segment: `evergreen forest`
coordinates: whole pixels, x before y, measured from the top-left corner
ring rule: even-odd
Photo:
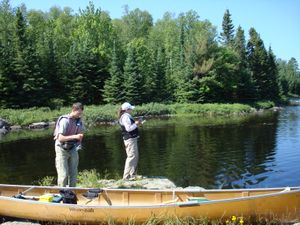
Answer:
[[[139,9],[129,10],[128,6],[124,8],[123,17],[113,20],[107,11],[95,7],[91,1],[85,8],[75,12],[70,8],[51,7],[47,12],[36,10],[27,10],[25,4],[13,9],[9,0],[0,0],[0,108],[10,108],[17,109],[35,107],[46,107],[55,108],[59,106],[69,105],[73,102],[80,101],[87,105],[116,104],[126,101],[136,104],[153,102],[164,103],[242,103],[261,100],[279,101],[293,94],[300,95],[300,73],[296,59],[283,60],[276,57],[273,52],[271,46],[266,46],[254,27],[245,32],[241,26],[234,27],[229,10],[224,11],[221,33],[217,33],[217,27],[208,20],[202,20],[200,15],[192,10],[175,16],[167,11],[161,19],[154,22],[150,13]]]

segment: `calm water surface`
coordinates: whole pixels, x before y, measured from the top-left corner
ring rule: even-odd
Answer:
[[[300,106],[290,106],[279,112],[265,113],[258,115],[241,118],[216,118],[190,117],[166,119],[162,120],[154,119],[149,119],[140,130],[139,145],[140,149],[139,174],[150,176],[164,176],[169,178],[178,186],[201,186],[205,188],[271,187],[284,186],[300,186]],[[21,184],[35,184],[45,176],[56,176],[54,160],[55,156],[54,145],[51,135],[52,130],[42,132],[38,131],[32,132],[32,138],[27,138],[17,133],[11,133],[0,140],[0,183]],[[95,128],[88,130],[84,142],[84,150],[80,150],[80,171],[93,169],[102,174],[106,173],[122,175],[126,155],[120,135],[119,126]],[[20,135],[19,140],[13,142],[11,137]]]

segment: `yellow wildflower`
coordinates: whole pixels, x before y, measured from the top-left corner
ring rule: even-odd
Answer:
[[[240,224],[244,224],[244,221],[242,217],[239,222]]]
[[[236,219],[236,216],[232,216],[232,221],[236,221],[237,217]]]

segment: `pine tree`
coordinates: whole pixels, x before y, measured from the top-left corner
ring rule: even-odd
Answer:
[[[15,56],[15,46],[13,41],[14,23],[14,18],[13,11],[9,3],[9,0],[4,0],[0,2],[0,28],[1,26],[0,35],[0,108],[13,108],[15,104],[14,101],[16,100],[14,97],[16,88],[13,76],[14,74],[14,67],[13,60]]]
[[[177,80],[177,86],[175,94],[176,100],[178,102],[184,103],[189,102],[197,102],[199,98],[199,89],[197,84],[199,83],[198,81],[198,77],[194,77],[193,74],[192,69],[188,67],[184,67],[180,69],[182,70],[177,70],[176,75],[181,78]]]
[[[69,99],[73,101],[81,101],[86,103],[84,104],[98,104],[102,102],[102,98],[101,91],[104,85],[103,83],[107,76],[106,71],[101,71],[102,67],[102,61],[99,55],[92,51],[92,44],[87,39],[86,42],[79,45],[74,45],[70,52],[70,56],[69,63],[70,61],[68,76],[67,75],[68,81],[67,85],[65,89],[68,94]]]
[[[216,92],[215,96],[217,97],[216,101],[226,101],[224,102],[231,101],[236,101],[237,97],[237,88],[239,77],[239,59],[235,53],[231,48],[224,47],[220,47],[217,52],[215,58],[212,71],[209,73],[214,74],[214,75],[216,79],[221,85],[221,87],[217,90],[213,90]]]
[[[85,10],[80,10],[80,16],[77,17],[75,21],[75,28],[72,37],[73,44],[72,49],[70,52],[70,58],[69,78],[73,77],[77,77],[86,84],[82,84],[86,90],[82,90],[79,97],[87,104],[99,104],[103,102],[103,98],[102,91],[104,87],[105,81],[109,76],[109,56],[111,55],[111,51],[110,47],[112,46],[111,37],[111,20],[108,14],[100,9],[95,8],[91,1]],[[70,87],[71,89],[80,84],[72,84]],[[77,97],[73,95],[72,98]]]
[[[250,38],[247,44],[247,56],[249,67],[252,77],[257,93],[257,97],[261,99],[274,99],[273,92],[275,91],[276,96],[278,92],[274,89],[277,88],[273,85],[274,79],[274,75],[270,74],[269,60],[270,60],[267,52],[265,48],[262,40],[259,35],[254,28],[249,29]]]
[[[156,102],[163,102],[172,100],[170,96],[168,96],[167,87],[167,81],[165,69],[164,60],[165,62],[164,55],[161,49],[159,48],[153,57],[155,58],[151,61],[154,62],[154,66],[152,63],[153,73],[153,84],[152,91],[150,94],[152,97],[151,101]]]
[[[251,76],[247,63],[246,41],[245,39],[244,30],[239,26],[237,29],[236,35],[234,39],[233,49],[237,54],[239,59],[239,63],[238,68],[239,73],[237,85],[237,100],[242,101],[248,101],[252,99],[255,91],[254,88],[251,78]]]
[[[64,101],[64,93],[65,89],[64,87],[67,82],[65,76],[64,74],[64,76],[60,74],[59,69],[60,68],[59,63],[58,52],[53,31],[53,23],[51,20],[48,24],[48,28],[47,32],[45,36],[45,44],[44,49],[45,53],[44,58],[44,73],[45,75],[46,73],[48,82],[47,87],[47,96],[50,100],[51,107],[58,107],[54,104],[62,104]]]
[[[232,24],[231,15],[228,9],[227,9],[224,14],[223,19],[222,25],[223,33],[222,31],[220,35],[221,37],[222,43],[226,46],[232,46],[234,38],[234,25]]]
[[[124,82],[124,87],[125,95],[124,93],[125,99],[123,100],[131,102],[134,104],[138,104],[143,103],[142,92],[143,83],[142,82],[142,77],[139,73],[138,67],[137,63],[135,59],[136,57],[134,53],[134,49],[129,47],[128,49],[127,56],[124,67],[124,77],[125,81]]]
[[[286,61],[279,59],[278,61],[277,59],[278,71],[278,78],[279,92],[281,97],[283,98],[288,96],[289,90],[289,86],[288,81],[286,75],[287,74],[286,69]]]
[[[33,40],[27,33],[27,23],[22,11],[19,7],[16,13],[16,31],[17,55],[14,62],[15,64],[15,77],[14,77],[18,91],[16,94],[16,101],[17,105],[21,107],[25,107],[42,106],[46,104],[45,100],[44,89],[47,82],[42,75],[40,66],[41,62],[39,57],[36,51],[36,47]]]
[[[105,102],[108,103],[116,104],[121,102],[124,100],[123,97],[125,93],[124,94],[123,79],[123,75],[119,67],[118,60],[119,62],[116,52],[115,43],[114,45],[110,69],[109,71],[110,75],[110,78],[105,81],[103,96]]]
[[[237,29],[236,35],[234,39],[233,48],[238,55],[241,62],[241,66],[245,68],[247,65],[247,61],[246,63],[247,58],[246,51],[246,42],[245,38],[244,31],[241,27],[240,25]]]
[[[269,92],[270,90],[268,97],[273,100],[278,100],[279,96],[278,76],[278,70],[275,56],[271,48],[271,46],[268,51],[268,65],[269,83]]]
[[[14,97],[16,106],[23,106],[24,96],[26,96],[25,91],[23,87],[23,83],[24,85],[26,78],[27,73],[28,75],[28,66],[26,65],[25,58],[25,53],[27,46],[27,38],[25,34],[26,27],[26,23],[20,8],[18,8],[16,14],[16,23],[15,27],[16,31],[16,56],[14,60],[15,73],[13,78],[16,85],[16,90],[17,88],[18,92],[16,92]]]

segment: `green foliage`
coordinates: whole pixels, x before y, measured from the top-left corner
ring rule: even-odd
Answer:
[[[146,11],[142,11],[138,8],[130,12],[128,6],[125,6],[125,14],[122,18],[122,30],[121,35],[123,35],[123,39],[125,43],[131,42],[129,41],[136,38],[142,38],[147,36],[150,30],[153,25],[153,20],[151,15]]]
[[[247,113],[249,113],[253,111],[252,107],[248,105],[238,104],[212,104],[206,103],[208,104],[175,104],[173,107],[175,108],[176,114],[187,114],[208,115],[237,115],[237,114],[241,115]]]
[[[103,187],[103,185],[101,182],[101,180],[106,179],[104,180],[111,179],[120,179],[120,176],[113,174],[109,173],[108,171],[104,171],[102,174],[98,172],[94,169],[90,170],[86,170],[79,172],[77,179],[77,184],[78,186],[88,188]]]
[[[55,177],[51,176],[47,176],[38,181],[38,185],[43,186],[53,186],[55,185],[54,181],[55,183]]]
[[[75,101],[81,101],[87,105],[104,104],[102,103],[119,104],[124,101],[140,104],[152,102],[167,103],[249,102],[263,99],[276,101],[289,95],[300,93],[299,69],[295,59],[288,62],[277,62],[272,50],[266,51],[263,41],[253,27],[249,30],[250,39],[246,42],[243,29],[239,27],[235,32],[229,9],[224,12],[221,36],[222,40],[218,41],[216,27],[206,20],[200,20],[198,13],[192,10],[174,17],[171,13],[167,13],[155,23],[148,12],[138,9],[130,10],[126,5],[124,17],[112,20],[107,12],[94,6],[91,2],[77,14],[67,7],[63,9],[54,6],[45,12],[35,10],[27,11],[25,6],[13,9],[8,0],[0,0],[0,108],[13,108],[18,109],[36,107],[49,107],[53,109],[70,104]]]
[[[278,60],[278,73],[279,87],[281,95],[286,96],[290,95],[291,94],[300,94],[300,84],[299,86],[300,78],[300,74],[298,64],[295,58],[292,58],[287,62],[283,60]]]
[[[263,109],[269,109],[273,107],[275,107],[275,106],[274,102],[270,101],[260,101],[256,102],[252,104],[251,105],[256,108]]]
[[[79,172],[77,179],[78,185],[78,186],[91,188],[94,187],[101,187],[101,186],[98,181],[100,180],[100,174],[94,169],[90,171],[86,170]]]
[[[218,98],[219,94],[219,90],[223,89],[222,88],[222,84],[216,80],[215,75],[210,75],[212,76],[207,76],[200,79],[199,80],[199,90],[200,88],[199,102],[203,103],[206,102],[212,102],[213,100]]]
[[[84,118],[85,123],[88,125],[94,125],[98,124],[102,122],[106,122],[108,121],[112,122],[116,120],[117,116],[117,112],[119,108],[119,106],[106,104],[108,105],[97,106],[93,105],[91,106],[85,107]]]
[[[34,122],[39,122],[41,121],[46,122],[50,122],[54,121],[62,114],[68,113],[69,109],[66,112],[66,108],[62,108],[61,110],[50,110],[50,108],[31,108],[27,109],[19,109],[15,110],[11,109],[2,109],[0,114],[0,118],[2,118],[8,121],[12,125],[19,125],[24,126],[30,124]]]
[[[197,114],[210,116],[211,115],[222,115],[226,116],[231,115],[240,115],[252,112],[256,109],[267,109],[275,106],[274,102],[270,101],[260,101],[250,104],[227,104],[207,103],[203,104],[189,103],[164,104],[158,103],[152,103],[137,105],[132,114],[136,117],[144,116],[145,117],[157,116],[191,114]],[[49,108],[34,108],[17,110],[9,109],[3,109],[0,113],[0,117],[8,121],[12,125],[20,125],[25,126],[35,122],[51,122],[56,121],[59,116],[70,112],[70,107],[61,107],[60,109],[52,110]],[[86,106],[84,112],[84,123],[88,126],[95,126],[102,123],[114,123],[117,119],[117,112],[121,105],[113,105],[107,104],[98,106],[94,105]]]

